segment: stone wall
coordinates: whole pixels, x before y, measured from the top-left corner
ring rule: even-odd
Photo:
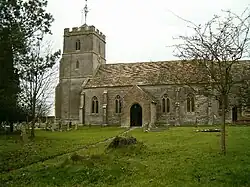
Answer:
[[[62,117],[61,112],[61,87],[60,83],[56,86],[55,95],[55,116],[59,119],[61,119],[61,115]]]
[[[120,113],[116,113],[115,108],[115,99],[118,94],[121,98],[122,99],[127,91],[128,88],[120,87],[114,87],[116,88],[112,88],[108,89],[108,94],[107,92],[108,98],[108,103],[107,107],[108,111],[107,114],[108,124],[119,125],[121,124],[121,115]],[[123,106],[123,101],[122,104]]]
[[[151,115],[150,106],[151,102],[153,102],[152,98],[147,94],[139,87],[137,86],[133,86],[133,87],[129,89],[127,93],[124,95],[123,100],[123,105],[122,109],[121,124],[122,127],[129,127],[130,125],[130,112],[131,106],[135,104],[139,104],[142,108],[142,126],[146,126],[146,125],[150,124],[151,120]]]
[[[64,124],[70,121],[74,123],[79,123],[80,94],[82,90],[82,86],[84,82],[93,76],[101,64],[106,64],[105,55],[105,35],[93,26],[86,26],[77,28],[76,27],[71,30],[67,28],[64,31],[64,42],[63,53],[62,58],[60,62],[59,83],[56,89],[56,103],[55,112],[57,120],[62,120]],[[91,122],[102,123],[98,116],[93,116]],[[79,39],[80,43],[80,50],[76,50],[76,43]],[[90,110],[86,110],[87,115],[89,111]],[[89,97],[89,94],[85,96]],[[88,98],[86,100],[88,103]]]
[[[85,95],[85,107],[84,105],[85,111],[85,124],[98,125],[99,123],[99,125],[103,124],[103,103],[104,105],[103,98],[103,94],[105,90],[104,88],[97,88],[93,90],[91,89],[89,89],[84,91]],[[92,113],[92,99],[94,96],[97,97],[98,101],[98,113]]]
[[[138,88],[133,90],[133,86],[127,87],[96,88],[83,90],[85,94],[85,123],[90,124],[103,124],[103,93],[107,91],[107,123],[110,125],[116,125],[127,126],[130,122],[130,107],[135,103],[140,104],[143,110],[143,125],[150,122],[152,115],[150,112],[150,104],[155,100],[156,114],[156,123],[173,124],[171,125],[182,124],[208,124],[210,119],[210,123],[220,123],[220,117],[218,113],[218,104],[217,100],[208,101],[209,98],[199,95],[195,95],[195,112],[187,112],[187,95],[192,93],[191,89],[185,88],[177,88],[176,86],[168,85],[161,85],[157,86],[139,86],[142,90],[142,92],[138,91]],[[167,94],[170,100],[170,113],[163,113],[162,108],[162,103],[161,101],[164,94]],[[98,99],[99,103],[99,114],[91,114],[91,101],[95,95]],[[118,94],[122,99],[122,113],[120,114],[115,113],[115,99]],[[230,117],[231,113],[229,112],[226,119],[231,120]],[[179,110],[176,110],[177,106],[176,103],[179,103]]]

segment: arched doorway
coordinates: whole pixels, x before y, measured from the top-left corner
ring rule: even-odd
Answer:
[[[142,126],[142,109],[140,105],[139,104],[135,104],[131,106],[130,111],[130,126]]]
[[[237,120],[237,111],[238,111],[236,106],[235,105],[232,109],[232,122],[236,122]]]

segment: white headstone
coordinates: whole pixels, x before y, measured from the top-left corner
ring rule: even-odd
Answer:
[[[28,139],[26,131],[26,125],[23,123],[21,126],[21,137],[23,142],[27,142]]]
[[[53,133],[57,128],[57,124],[56,123],[52,123],[52,128],[51,129]]]

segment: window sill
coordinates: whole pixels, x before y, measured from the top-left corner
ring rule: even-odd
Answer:
[[[99,116],[99,113],[92,113],[89,115],[94,116]]]
[[[187,114],[194,115],[196,113],[194,112],[186,112]]]

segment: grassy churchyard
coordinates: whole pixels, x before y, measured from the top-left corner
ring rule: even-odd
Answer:
[[[36,131],[36,137],[35,141],[24,144],[20,142],[20,137],[12,136],[0,136],[0,186],[25,186],[36,187],[69,186],[98,187],[115,186],[119,187],[144,186],[153,187],[178,186],[182,187],[187,186],[250,186],[250,127],[241,126],[239,127],[227,127],[227,156],[220,155],[220,138],[218,132],[194,132],[198,128],[192,127],[173,127],[161,132],[143,132],[142,129],[134,129],[123,136],[133,136],[140,142],[136,144],[115,149],[106,149],[110,141],[89,147],[85,146],[116,136],[126,129],[115,127],[86,127],[68,132],[56,132]]]

